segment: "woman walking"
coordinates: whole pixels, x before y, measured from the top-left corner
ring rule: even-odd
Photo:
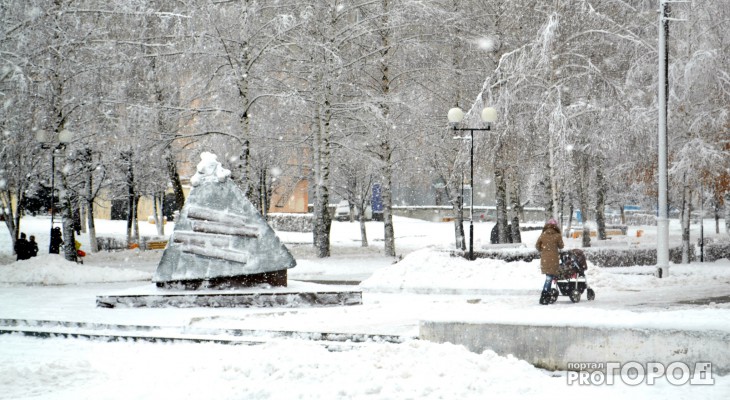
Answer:
[[[556,220],[554,218],[550,218],[545,225],[541,234],[536,243],[536,248],[540,254],[541,264],[541,272],[546,275],[545,281],[539,302],[540,304],[545,305],[550,303],[552,281],[559,274],[559,250],[564,247],[562,236]]]

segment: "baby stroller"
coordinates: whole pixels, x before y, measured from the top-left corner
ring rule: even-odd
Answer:
[[[587,266],[585,255],[583,251],[579,249],[572,249],[574,250],[562,251],[560,253],[559,275],[553,281],[556,285],[558,289],[554,287],[551,290],[550,303],[554,303],[557,299],[559,295],[569,296],[570,300],[575,303],[579,302],[584,291],[586,291],[588,300],[595,300],[595,292],[589,287],[585,273]]]

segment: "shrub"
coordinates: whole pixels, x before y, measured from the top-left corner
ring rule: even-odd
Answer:
[[[272,229],[281,231],[298,232],[312,232],[313,228],[313,215],[310,213],[305,214],[283,213],[269,213],[267,216],[267,221]]]

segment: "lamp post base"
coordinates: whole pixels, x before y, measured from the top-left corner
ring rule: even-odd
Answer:
[[[470,221],[469,238],[470,243],[469,244],[469,259],[470,261],[474,260],[473,246],[474,240],[474,232],[473,221]]]

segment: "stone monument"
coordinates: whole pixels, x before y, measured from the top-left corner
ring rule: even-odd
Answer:
[[[230,172],[222,167],[214,154],[203,152],[195,174],[191,179],[192,189],[181,212],[152,280],[156,286],[126,290],[122,293],[99,295],[96,300],[97,307],[109,308],[126,307],[317,307],[362,305],[362,292],[357,289],[295,281],[287,283],[287,269],[295,267],[296,261],[264,219],[230,178]]]
[[[203,152],[195,174],[191,179],[192,189],[176,223],[175,228],[161,259],[153,279],[158,287],[177,289],[221,289],[268,284],[272,286],[287,286],[287,269],[294,267],[296,262],[286,247],[282,244],[269,225],[230,178],[230,171],[222,167],[215,154]]]

